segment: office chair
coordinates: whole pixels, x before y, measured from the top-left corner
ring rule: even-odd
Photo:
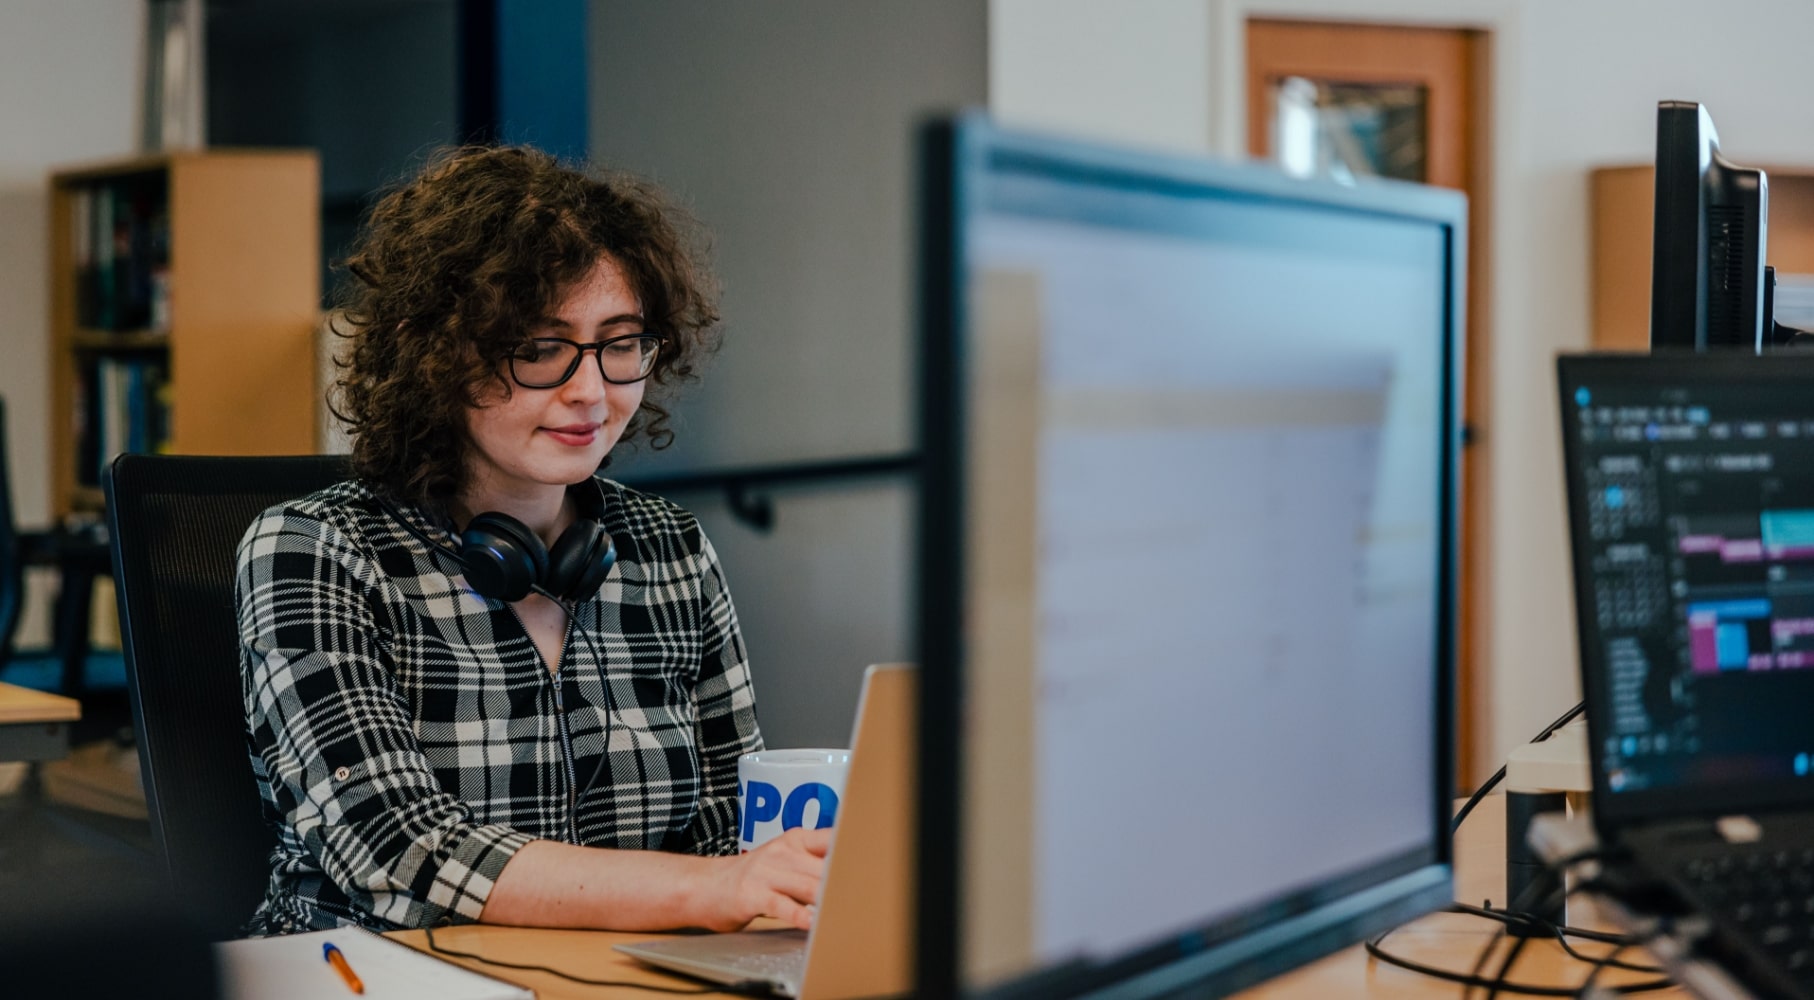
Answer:
[[[227,458],[127,454],[115,460],[104,479],[131,703],[153,840],[173,889],[207,931],[218,939],[235,937],[263,898],[275,836],[262,819],[261,804],[249,758],[240,678],[238,624],[233,594],[236,546],[255,517],[269,506],[319,490],[351,475],[342,456]]]
[[[88,650],[89,598],[95,576],[108,572],[105,547],[92,536],[55,529],[20,532],[12,502],[4,400],[0,400],[0,680],[84,700],[84,721],[76,727],[78,744],[95,735],[109,735],[126,722],[124,668],[118,657]],[[25,566],[56,567],[60,576],[55,625],[55,646],[50,649],[19,650],[15,641],[25,599]],[[119,697],[117,713],[108,699],[110,695]]]

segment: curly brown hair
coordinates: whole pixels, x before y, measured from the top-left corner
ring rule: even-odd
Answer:
[[[641,304],[648,331],[665,337],[640,408],[621,439],[664,449],[673,439],[659,389],[690,378],[717,343],[717,285],[708,268],[706,241],[696,222],[645,181],[628,175],[569,165],[533,148],[468,146],[438,152],[416,177],[387,192],[370,210],[342,266],[352,279],[340,283],[336,332],[351,342],[342,353],[330,407],[354,435],[353,473],[399,499],[442,508],[464,482],[467,447],[466,411],[501,386],[506,395],[515,388],[503,371],[504,361],[533,335],[534,323],[554,309],[567,291],[606,258],[617,264]]]

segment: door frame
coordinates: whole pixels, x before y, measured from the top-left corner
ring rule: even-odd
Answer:
[[[1457,30],[1475,33],[1470,52],[1473,91],[1467,111],[1471,155],[1469,227],[1469,330],[1463,380],[1471,423],[1484,443],[1491,434],[1493,444],[1480,459],[1463,466],[1470,472],[1463,484],[1463,509],[1473,515],[1462,524],[1462,549],[1471,558],[1458,594],[1457,731],[1457,782],[1470,789],[1491,771],[1504,735],[1517,738],[1509,729],[1507,689],[1516,678],[1502,667],[1493,627],[1499,595],[1490,571],[1497,544],[1492,487],[1510,456],[1498,429],[1507,418],[1496,407],[1495,380],[1489,373],[1506,369],[1494,332],[1496,256],[1493,252],[1497,193],[1493,180],[1515,137],[1494,110],[1494,94],[1513,92],[1507,60],[1494,59],[1494,50],[1516,31],[1516,0],[1378,0],[1363,10],[1289,0],[1210,0],[1213,89],[1210,130],[1219,150],[1228,156],[1247,157],[1254,95],[1248,94],[1247,22],[1261,20]]]

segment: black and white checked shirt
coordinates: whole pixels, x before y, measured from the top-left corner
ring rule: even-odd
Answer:
[[[690,513],[602,478],[603,518],[619,557],[600,593],[577,604],[557,677],[552,675],[511,607],[472,593],[451,557],[433,553],[395,519],[405,515],[430,537],[456,547],[448,526],[415,507],[386,508],[363,483],[349,482],[263,512],[240,543],[236,584],[250,753],[269,820],[280,835],[266,897],[247,932],[271,935],[355,923],[380,930],[476,920],[498,875],[516,850],[535,839],[571,840],[591,846],[713,854],[733,854],[737,845],[736,759],[761,745],[744,645],[716,555]]]

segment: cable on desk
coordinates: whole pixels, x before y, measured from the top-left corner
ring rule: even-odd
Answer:
[[[668,994],[687,995],[701,995],[717,993],[734,993],[765,996],[769,994],[769,984],[761,981],[750,981],[696,988],[677,988],[628,981],[598,980],[576,976],[548,966],[510,962],[489,958],[473,953],[444,948],[435,942],[433,926],[424,926],[428,947],[432,953],[446,956],[473,960],[489,965],[518,970],[541,972],[582,985],[629,988]]]
[[[1481,984],[1481,988],[1486,988],[1490,982],[1481,976],[1492,953],[1501,941],[1508,936],[1508,925],[1502,925],[1489,939],[1477,956],[1476,960],[1471,968],[1467,978]],[[1464,985],[1463,1000],[1467,1000],[1473,990],[1473,985]],[[1507,969],[1503,965],[1496,982],[1503,983]],[[1512,957],[1516,956],[1515,949]]]
[[[1637,942],[1629,940],[1610,942],[1613,946],[1608,953],[1597,958],[1585,955],[1577,951],[1567,941],[1564,928],[1558,927],[1556,937],[1563,950],[1579,961],[1595,963],[1595,965],[1654,975],[1667,975],[1666,970],[1655,964],[1626,962],[1617,958],[1619,953],[1634,946]]]
[[[1603,959],[1579,952],[1567,941],[1571,937],[1593,942],[1626,947],[1633,943],[1630,937],[1556,923],[1526,914],[1517,914],[1489,906],[1479,907],[1457,902],[1449,906],[1446,912],[1481,917],[1509,925],[1525,925],[1534,923],[1556,938],[1560,946],[1572,957],[1585,963],[1595,963]],[[1615,960],[1608,963],[1614,968],[1656,975],[1665,974],[1665,970],[1655,965]]]
[[[1614,963],[1638,971],[1648,971],[1650,967],[1636,967],[1629,963],[1617,963],[1618,950],[1643,943],[1640,939],[1611,936],[1557,925],[1526,916],[1522,909],[1546,882],[1557,883],[1550,893],[1559,893],[1561,881],[1557,874],[1581,862],[1598,859],[1606,853],[1598,848],[1563,859],[1551,868],[1547,879],[1533,884],[1521,898],[1511,905],[1518,913],[1454,904],[1448,911],[1496,920],[1503,925],[1480,952],[1471,971],[1467,973],[1417,963],[1385,951],[1382,943],[1396,928],[1388,929],[1365,943],[1367,954],[1388,964],[1437,979],[1462,985],[1469,996],[1476,989],[1488,991],[1489,998],[1505,993],[1538,996],[1574,997],[1598,975],[1590,969],[1590,980],[1579,986],[1566,987],[1520,983],[1506,978],[1529,937],[1523,937],[1512,947],[1494,976],[1489,978],[1483,974],[1494,950],[1506,935],[1504,927],[1514,923],[1533,924],[1551,929],[1560,937],[1565,929],[1584,937],[1606,938],[1619,949],[1601,959],[1588,959],[1570,948],[1564,948],[1570,955],[1601,968]],[[1613,987],[1620,995],[1664,989],[1675,984],[1666,977]],[[1585,881],[1564,895],[1591,889],[1595,883]]]
[[[1488,1000],[1502,991],[1541,995],[1576,995],[1573,990],[1535,988],[1507,982],[1506,977],[1528,938],[1523,936],[1510,950],[1493,980],[1486,980],[1481,974],[1493,950],[1513,921],[1534,922],[1552,929],[1565,952],[1578,960],[1589,961],[1567,943],[1566,937],[1572,930],[1586,938],[1588,933],[1531,918],[1514,903],[1503,915],[1489,907],[1475,908],[1457,904],[1449,910],[1500,920],[1503,925],[1481,952],[1471,972],[1465,978],[1448,971],[1406,962],[1384,952],[1378,945],[1384,934],[1368,943],[1369,953],[1391,964],[1462,983],[1465,993],[1477,987],[1488,990]],[[1506,778],[1510,764],[1502,766],[1473,792],[1451,821],[1451,836],[1455,835],[1463,822],[1486,796]],[[1539,732],[1529,743],[1545,742],[1557,731],[1583,713],[1586,705],[1582,700]],[[1665,978],[1655,985],[1636,984],[1621,991],[1632,992],[1670,985]],[[1584,858],[1570,858],[1555,866],[1554,871],[1563,871]],[[1636,968],[1628,963],[1620,963],[1621,967]]]
[[[1396,927],[1363,943],[1369,955],[1387,964],[1436,979],[1461,985],[1471,990],[1491,988],[1495,984],[1484,977],[1423,964],[1399,957],[1384,950],[1381,943]],[[1578,995],[1579,987],[1530,984],[1509,981],[1498,985],[1500,992],[1530,996],[1573,997]],[[1617,992],[1624,994],[1661,990],[1676,985],[1668,979],[1655,979],[1614,987]]]
[[[1566,899],[1565,880],[1570,861],[1566,860],[1545,870],[1543,875],[1531,883],[1519,897],[1508,905],[1508,912],[1520,913],[1535,912],[1548,912],[1559,902]],[[1505,986],[1513,964],[1532,938],[1528,935],[1520,935],[1507,952],[1487,990],[1486,1000],[1493,1000]],[[1484,947],[1477,959],[1472,974],[1478,978],[1499,940],[1507,936],[1511,925],[1507,923]],[[1464,999],[1471,991],[1472,987],[1464,987]]]
[[[1498,970],[1487,989],[1486,1000],[1495,1000],[1507,984],[1507,977],[1517,958],[1533,938],[1520,937],[1514,941],[1501,962]],[[1485,954],[1490,955],[1490,947]]]
[[[1491,980],[1448,969],[1425,965],[1386,952],[1377,944],[1385,938],[1385,934],[1364,943],[1369,954],[1387,964],[1436,979],[1461,985],[1470,989],[1485,989],[1495,985]],[[1576,997],[1579,991],[1579,987],[1530,984],[1508,981],[1497,985],[1500,992],[1531,996],[1562,997]],[[1614,987],[1617,992],[1625,994],[1666,989],[1676,984],[1664,978]]]
[[[1621,945],[1610,951],[1593,965],[1587,977],[1578,989],[1578,994],[1582,996],[1589,995],[1601,973],[1610,966],[1617,965],[1617,956],[1631,945]]]
[[[1566,886],[1566,873],[1577,862],[1598,857],[1601,853],[1597,848],[1560,861],[1546,868],[1541,876],[1526,887],[1519,897],[1508,904],[1507,911],[1513,913],[1549,912],[1566,901],[1571,892]],[[1508,950],[1486,990],[1486,1000],[1494,1000],[1507,985],[1508,977],[1517,959],[1532,939],[1532,935],[1520,935]],[[1474,967],[1473,975],[1478,977],[1501,938],[1505,937],[1511,926],[1508,922],[1482,950]],[[1473,988],[1464,988],[1464,997]]]

